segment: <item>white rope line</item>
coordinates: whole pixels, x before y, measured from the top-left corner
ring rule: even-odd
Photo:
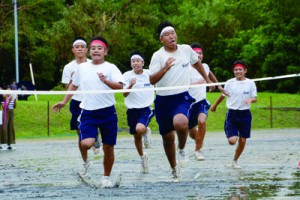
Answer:
[[[220,82],[216,83],[201,84],[193,85],[177,86],[153,88],[135,89],[129,89],[109,90],[102,90],[74,91],[43,91],[15,90],[0,90],[0,94],[18,94],[22,95],[26,94],[30,95],[35,94],[50,95],[57,94],[55,95],[76,94],[87,94],[108,93],[114,93],[133,92],[154,91],[166,90],[179,89],[184,89],[200,87],[225,85],[224,84],[227,82]],[[256,82],[258,81],[262,81],[280,79],[290,78],[299,77],[300,73],[296,73],[298,74],[293,74],[277,76],[261,78],[251,79],[249,79]]]

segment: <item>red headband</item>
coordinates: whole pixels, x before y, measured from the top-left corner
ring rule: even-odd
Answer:
[[[246,66],[240,63],[238,63],[234,65],[233,69],[235,69],[237,67],[242,67],[243,69],[247,69]]]
[[[99,44],[103,46],[105,49],[107,47],[105,43],[103,41],[99,40],[93,40],[90,45],[91,46],[95,44]]]
[[[195,51],[199,51],[203,52],[202,48],[196,47],[195,48],[191,48]]]

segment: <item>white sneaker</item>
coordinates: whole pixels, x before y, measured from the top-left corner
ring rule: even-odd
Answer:
[[[242,167],[236,162],[238,161],[233,160],[232,163],[232,167],[235,169],[241,169]]]
[[[172,172],[170,173],[172,173],[172,177],[174,182],[179,182],[181,178],[181,175],[180,168],[181,167],[177,166],[173,169],[172,168]]]
[[[102,188],[112,188],[113,186],[113,185],[109,176],[103,176],[102,181]]]
[[[188,161],[188,156],[186,154],[184,149],[178,149],[178,159],[180,167],[185,167],[187,165]]]
[[[78,173],[82,176],[83,176],[87,174],[89,169],[92,165],[92,162],[88,160],[89,161],[86,161],[83,165],[83,169]]]
[[[145,148],[150,148],[151,146],[151,141],[152,143],[151,139],[152,141],[151,137],[152,135],[151,130],[148,126],[147,128],[147,132],[143,135],[144,139],[144,144]]]
[[[145,173],[143,174],[149,173],[148,162],[148,156],[145,152],[142,157],[141,155],[141,173]]]
[[[196,151],[193,153],[194,157],[195,160],[199,161],[203,161],[204,159],[204,157],[201,151],[199,150],[197,151]]]

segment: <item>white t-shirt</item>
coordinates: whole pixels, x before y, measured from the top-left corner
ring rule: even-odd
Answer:
[[[175,65],[170,68],[164,75],[161,80],[157,82],[155,86],[158,87],[183,86],[187,86],[186,88],[180,89],[164,90],[160,90],[156,91],[157,96],[158,95],[164,96],[178,94],[183,92],[188,91],[188,86],[190,82],[189,71],[189,67],[191,63],[194,64],[198,61],[198,55],[192,49],[189,45],[177,45],[177,50],[171,53],[166,51],[163,46],[157,51],[153,55],[151,59],[150,65],[149,67],[151,75],[162,69],[165,65],[168,58],[173,57],[175,58]]]
[[[83,91],[93,90],[97,90],[101,91],[106,90],[113,90],[100,80],[97,73],[103,73],[107,80],[124,83],[122,74],[120,70],[118,69],[116,65],[110,63],[105,61],[104,63],[97,65],[90,63],[82,63],[74,74],[72,78],[73,82],[72,84],[76,86],[80,86]],[[84,94],[80,106],[80,108],[87,110],[95,110],[104,108],[109,107],[115,104],[116,102],[114,97],[114,93],[97,93],[93,94]]]
[[[154,99],[154,91],[152,90],[153,91],[134,92],[130,92],[128,96],[124,98],[125,105],[129,108],[144,108],[149,106],[153,103]],[[146,69],[143,69],[143,73],[141,74],[136,74],[133,70],[125,72],[123,75],[124,79],[124,84],[123,89],[127,89],[130,84],[130,82],[132,78],[136,78],[136,82],[133,86],[132,89],[134,89],[153,88],[154,86],[150,84],[149,75],[150,77],[150,71]]]
[[[66,65],[65,66],[63,70],[62,77],[62,81],[60,81],[64,84],[69,84],[72,77],[72,76],[77,69],[78,69],[79,65],[76,61],[77,60],[74,60],[70,62]],[[82,95],[78,94],[74,94],[72,97],[72,99],[79,101],[81,101],[82,97]],[[89,59],[87,59],[87,62],[91,62],[91,60]],[[81,90],[80,85],[78,88],[78,91]]]
[[[227,98],[226,102],[226,106],[230,109],[239,110],[243,110],[250,109],[250,104],[246,104],[244,103],[245,99],[256,97],[257,97],[257,89],[255,84],[254,81],[250,80],[251,79],[246,78],[246,80],[241,81],[237,81],[236,78],[232,78],[227,81],[224,88],[227,92],[229,95]]]
[[[204,99],[206,99],[206,87],[194,87],[189,89],[189,93],[196,101],[195,103],[200,101]],[[190,66],[190,83],[192,86],[194,82],[195,83],[201,81],[205,81],[205,80],[202,76],[198,71],[197,69],[192,66]],[[209,74],[210,70],[209,66],[206,63],[202,63],[202,64],[207,75]]]

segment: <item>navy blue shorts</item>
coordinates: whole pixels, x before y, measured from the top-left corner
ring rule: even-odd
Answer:
[[[70,106],[69,109],[72,115],[70,122],[70,130],[77,130],[79,129],[78,124],[79,126],[78,118],[80,115],[82,110],[79,106],[79,104],[82,102],[75,100],[72,99],[70,102]]]
[[[173,119],[175,115],[180,114],[182,114],[189,118],[191,105],[196,100],[190,96],[188,92],[184,92],[179,94],[174,95],[162,96],[156,95],[156,98],[154,102],[155,106],[155,110],[156,120],[159,126],[159,130],[161,135],[164,135],[170,132],[175,130],[173,123]]]
[[[128,125],[130,129],[130,134],[136,134],[136,125],[139,123],[143,124],[146,128],[147,127],[154,115],[154,114],[153,110],[149,107],[144,107],[146,108],[132,109],[128,109],[126,113],[127,115],[127,119]]]
[[[116,111],[114,106],[113,106],[105,108],[91,111],[87,110],[83,110],[81,116],[80,121],[81,121],[79,126],[81,131],[80,136],[80,140],[83,140],[87,138],[94,138],[96,141],[98,134],[98,128],[100,131],[103,144],[114,145],[116,144],[117,136],[117,125],[118,121]]]
[[[211,105],[210,106],[210,102],[205,99],[202,100],[194,104],[192,104],[192,107],[190,111],[189,125],[189,129],[191,129],[198,125],[198,117],[200,113],[204,113],[207,117],[208,116],[208,112]]]
[[[249,109],[245,110],[235,110],[229,109],[226,115],[226,117],[224,127],[225,133],[227,138],[229,138],[233,136],[236,136],[244,138],[250,138],[251,134],[252,117],[251,113]]]

